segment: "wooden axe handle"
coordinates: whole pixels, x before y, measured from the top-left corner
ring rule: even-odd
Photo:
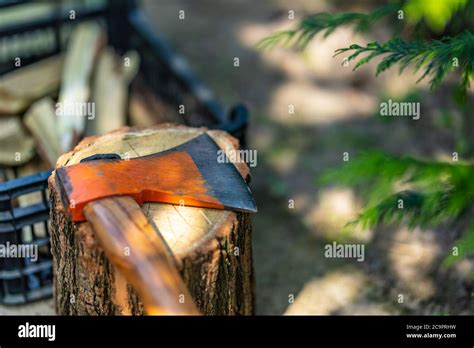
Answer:
[[[84,213],[87,220],[91,225],[105,253],[114,266],[119,270],[132,285],[137,292],[144,304],[145,310],[149,315],[198,315],[199,313],[175,265],[174,260],[165,242],[153,224],[149,222],[134,199],[126,196],[118,196],[98,200],[91,202],[85,206]]]

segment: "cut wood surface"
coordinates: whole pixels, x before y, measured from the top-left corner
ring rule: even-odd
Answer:
[[[139,67],[139,56],[137,52],[133,51],[128,52],[122,57],[117,56],[111,48],[107,48],[102,50],[99,56],[97,66],[93,80],[93,100],[96,106],[96,114],[94,119],[88,122],[87,131],[88,134],[104,134],[126,125],[126,120],[128,96],[128,87],[130,82],[135,76]]]
[[[79,137],[83,135],[85,128],[87,116],[84,111],[84,107],[85,103],[89,102],[90,94],[90,81],[94,63],[101,48],[103,48],[106,42],[105,34],[99,24],[91,22],[78,25],[71,37],[66,53],[59,95],[58,102],[62,109],[61,116],[58,120],[58,124],[57,131],[60,138],[60,145],[63,152],[70,150]]]
[[[42,97],[53,93],[58,90],[62,72],[63,60],[62,56],[54,56],[24,67],[19,67],[12,71],[4,75],[0,79],[0,114],[15,115],[22,113],[34,101]]]
[[[34,145],[34,139],[26,133],[19,117],[13,116],[8,117],[0,117],[0,165],[9,166],[18,166],[24,164],[33,158],[35,154]]]
[[[251,245],[251,226],[248,214],[228,211],[179,206],[159,203],[147,203],[142,206],[142,211],[153,221],[176,258],[179,270],[199,310],[205,314],[253,314],[254,293]],[[143,314],[143,306],[136,293],[121,274],[110,264],[101,248],[88,222],[73,223],[62,205],[54,173],[49,180],[50,193],[52,208],[51,213],[52,249],[55,273],[55,301],[58,314]],[[73,151],[61,156],[57,163],[57,167],[78,163],[82,158],[99,153],[117,153],[123,158],[144,156],[177,146],[199,135],[206,130],[166,124],[143,130],[126,128],[103,136],[85,138]],[[207,131],[222,149],[237,147],[237,141],[226,133],[219,131]],[[248,179],[249,171],[245,164],[239,162],[236,166],[244,178]]]
[[[59,138],[56,129],[57,118],[55,114],[53,99],[46,97],[34,103],[27,112],[24,117],[24,123],[36,140],[37,148],[38,152],[43,160],[52,168],[55,164],[61,152],[60,149]]]

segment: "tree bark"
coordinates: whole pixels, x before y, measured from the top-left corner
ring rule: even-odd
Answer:
[[[206,315],[251,315],[254,310],[254,286],[251,241],[251,224],[248,214],[217,210],[178,206],[159,203],[146,203],[141,209],[155,224],[179,262],[179,270],[199,310]],[[88,222],[73,223],[62,204],[54,172],[49,179],[51,206],[51,243],[55,281],[55,304],[57,313],[61,315],[143,315],[143,306],[134,289],[106,258]],[[124,128],[103,136],[86,138],[72,151],[59,157],[56,167],[78,163],[81,159],[96,153],[119,153],[123,159],[127,156],[131,158],[162,151],[187,141],[207,130],[166,124],[143,130]],[[219,131],[207,131],[221,148],[238,147],[237,141],[226,133]],[[235,163],[236,167],[245,179],[249,180],[249,170],[245,164]]]

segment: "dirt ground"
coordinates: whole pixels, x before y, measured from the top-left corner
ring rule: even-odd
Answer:
[[[260,211],[253,217],[257,305],[257,314],[444,314],[473,313],[471,283],[466,280],[473,267],[467,262],[449,270],[442,269],[439,264],[458,232],[449,230],[427,231],[386,228],[353,235],[348,239],[366,245],[367,256],[364,262],[324,258],[324,245],[341,239],[341,227],[357,213],[362,204],[352,189],[337,187],[322,187],[315,178],[324,170],[341,164],[343,151],[355,154],[366,149],[379,149],[396,154],[407,154],[443,158],[452,152],[454,145],[452,132],[437,127],[441,116],[436,110],[447,103],[442,89],[432,94],[424,81],[416,85],[417,75],[409,73],[399,76],[395,69],[374,78],[374,65],[370,64],[357,72],[341,65],[342,57],[333,58],[334,50],[351,44],[388,39],[388,34],[382,26],[366,36],[354,35],[350,28],[342,28],[325,40],[318,36],[303,54],[281,49],[263,52],[254,48],[258,40],[279,29],[291,26],[306,13],[347,9],[348,3],[323,1],[236,0],[228,1],[203,0],[199,1],[181,0],[177,1],[145,1],[148,15],[176,49],[183,54],[196,72],[216,93],[227,106],[241,101],[249,106],[252,116],[248,137],[249,147],[258,151],[258,165],[253,170],[253,188]],[[403,98],[411,93],[422,102],[422,116],[418,122],[402,119],[386,123],[375,115],[382,97]],[[365,1],[353,9],[365,11],[370,8]],[[288,10],[295,10],[295,21],[288,19]],[[179,19],[179,10],[184,10],[185,18]],[[239,67],[234,66],[234,58],[239,58]],[[293,105],[294,113],[289,113],[289,105]]]

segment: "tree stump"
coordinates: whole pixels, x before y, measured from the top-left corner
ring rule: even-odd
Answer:
[[[141,210],[155,223],[178,261],[181,274],[198,308],[204,315],[253,315],[254,299],[254,287],[251,242],[251,223],[247,213],[179,206],[159,203],[146,203]],[[55,302],[56,312],[61,315],[140,315],[144,313],[143,306],[134,290],[107,259],[99,245],[88,222],[72,223],[61,201],[54,171],[49,180],[51,207],[51,243],[55,281]],[[124,128],[106,135],[86,138],[71,151],[58,158],[56,168],[77,163],[83,158],[98,153],[119,153],[122,158],[143,156],[168,149],[190,140],[207,130],[167,124],[147,129]],[[221,148],[238,148],[238,141],[223,131],[207,131]],[[244,163],[235,163],[243,178],[249,180],[249,169]]]

